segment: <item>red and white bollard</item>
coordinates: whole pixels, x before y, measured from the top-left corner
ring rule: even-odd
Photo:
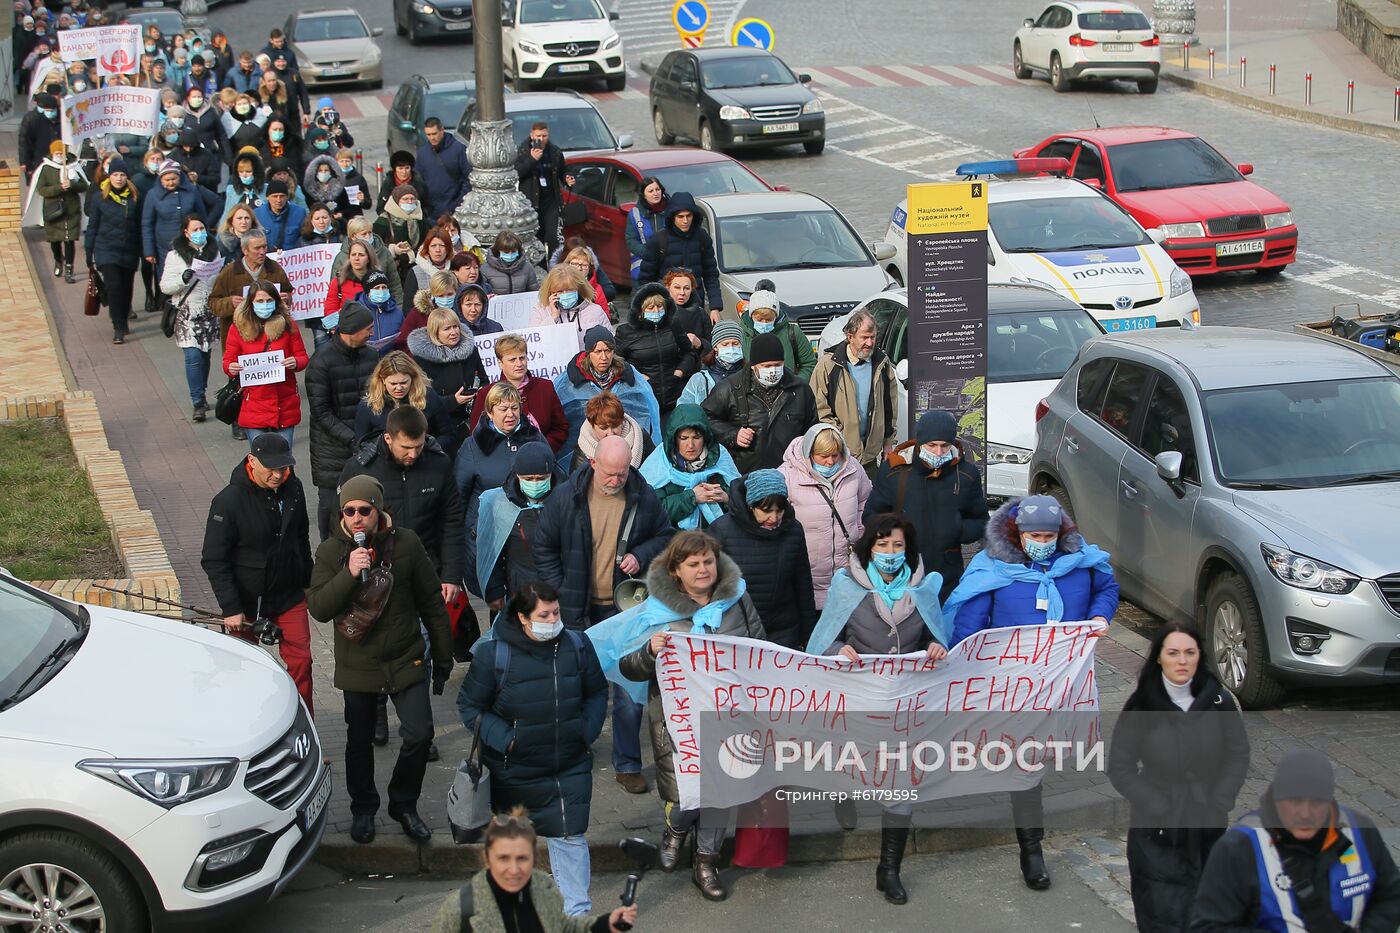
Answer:
[[[1246,80],[1247,58],[1242,56],[1240,59],[1240,86],[1242,89],[1246,87]]]
[[[1394,93],[1394,119],[1396,122],[1400,122],[1400,87],[1396,87]]]
[[[1273,97],[1276,93],[1276,65],[1270,64],[1268,69],[1269,81],[1269,95]]]
[[[1183,71],[1190,71],[1190,50],[1191,44],[1189,38],[1182,43],[1182,67]]]
[[[1310,107],[1312,103],[1312,77],[1311,73],[1305,73],[1305,105]]]
[[[1215,77],[1215,50],[1211,47],[1208,51],[1208,76],[1212,81]]]
[[[1350,114],[1354,113],[1354,81],[1350,80],[1347,82],[1346,101],[1346,113]]]

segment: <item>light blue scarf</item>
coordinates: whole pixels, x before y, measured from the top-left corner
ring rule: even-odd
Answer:
[[[912,573],[907,561],[902,565],[900,570],[890,581],[886,582],[873,561],[867,565],[866,569],[873,591],[883,600],[887,607],[892,609],[897,601],[903,597]]]
[[[1095,545],[1085,542],[1078,551],[1059,554],[1044,572],[1031,565],[999,561],[990,557],[986,550],[980,551],[969,564],[957,586],[943,607],[945,621],[952,627],[959,607],[973,597],[996,590],[1015,582],[1028,582],[1037,584],[1036,603],[1046,605],[1046,621],[1051,624],[1063,621],[1064,604],[1054,580],[1082,567],[1113,575],[1110,555]]]
[[[697,472],[686,472],[676,467],[662,445],[655,448],[643,463],[640,472],[644,480],[654,489],[660,490],[666,484],[675,484],[687,489],[693,489],[695,485],[708,480],[711,475],[718,473],[730,484],[741,475],[728,450],[718,444],[719,456],[714,465]],[[676,524],[679,529],[698,529],[702,516],[708,525],[722,517],[723,509],[719,503],[697,503],[696,509]]]
[[[840,569],[832,578],[825,605],[807,645],[806,653],[820,655],[827,650],[845,628],[850,616],[860,603],[872,592],[855,581],[847,569]],[[944,617],[939,607],[939,595],[943,582],[941,574],[935,572],[927,575],[917,584],[906,589],[913,594],[915,606],[934,640],[949,648],[952,629],[950,621]]]

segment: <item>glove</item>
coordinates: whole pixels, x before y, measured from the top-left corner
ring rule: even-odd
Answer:
[[[192,269],[185,269],[182,274],[182,283],[188,285],[193,280],[194,274]]]
[[[432,679],[432,689],[433,695],[438,696],[443,695],[445,687],[448,677],[448,673],[442,672],[441,673],[435,670]]]

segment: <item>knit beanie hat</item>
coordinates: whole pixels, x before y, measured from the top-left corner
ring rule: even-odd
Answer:
[[[340,507],[344,508],[350,501],[364,501],[381,510],[383,509],[384,491],[381,483],[373,476],[366,474],[361,474],[348,479],[339,488],[339,499]]]
[[[401,201],[403,197],[410,196],[416,199],[418,198],[418,192],[416,188],[408,184],[401,184],[392,189],[391,194],[391,198],[396,202]]]
[[[583,345],[585,352],[591,352],[599,342],[605,343],[612,349],[616,349],[616,339],[614,333],[608,328],[598,323],[589,328],[584,335]]]
[[[718,345],[722,340],[731,338],[742,340],[742,330],[739,324],[731,321],[724,320],[714,325],[711,335],[711,346]]]
[[[1291,750],[1280,759],[1275,776],[1270,786],[1270,793],[1273,800],[1290,800],[1305,799],[1330,800],[1334,798],[1335,780],[1332,764],[1323,753],[1313,749],[1304,748]]]
[[[540,441],[532,441],[520,446],[516,454],[512,470],[516,475],[546,475],[552,472],[554,458],[548,445]]]
[[[117,173],[130,174],[127,164],[121,157],[114,157],[108,165],[107,172],[108,176]]]
[[[268,196],[277,195],[289,196],[289,191],[288,186],[283,179],[275,178],[267,184],[266,193]]]
[[[749,298],[747,307],[750,312],[756,309],[770,309],[777,310],[779,306],[778,298],[775,291],[760,289],[753,292]]]
[[[783,348],[780,340],[775,334],[758,334],[751,343],[748,361],[750,366],[762,363],[784,362]]]
[[[760,469],[748,474],[744,479],[745,493],[745,503],[750,506],[770,496],[776,495],[788,497],[788,487],[784,476],[778,469]]]
[[[385,272],[376,269],[368,273],[365,278],[363,284],[363,288],[367,292],[376,287],[382,286],[388,289],[389,285],[389,280]]]
[[[341,333],[350,334],[360,332],[374,324],[374,317],[372,312],[360,302],[352,301],[346,303],[341,309],[338,322],[325,324],[329,329],[338,329]]]
[[[956,420],[950,412],[939,410],[931,410],[923,414],[917,423],[916,436],[919,446],[935,441],[951,443],[956,440],[957,424]]]
[[[1015,512],[1016,527],[1022,532],[1060,532],[1062,519],[1062,510],[1058,501],[1051,496],[1043,495],[1033,495],[1022,498]]]

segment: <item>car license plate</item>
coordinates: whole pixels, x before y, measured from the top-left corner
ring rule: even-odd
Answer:
[[[1154,315],[1143,316],[1105,320],[1101,322],[1107,332],[1112,333],[1154,329],[1156,325],[1156,319]]]
[[[794,133],[799,131],[799,124],[795,122],[791,123],[785,123],[764,125],[761,131],[765,134],[788,133]]]
[[[1229,256],[1259,252],[1263,252],[1265,248],[1265,241],[1261,239],[1228,242],[1218,244],[1216,249],[1218,257]]]
[[[331,774],[330,769],[326,768],[320,783],[316,790],[298,815],[298,822],[303,832],[307,832],[315,823],[324,809],[331,795]]]
[[[347,71],[337,70],[326,70],[321,73],[321,77],[323,80],[332,79],[339,79],[349,77],[352,73]]]
[[[472,23],[445,23],[445,28],[450,31],[470,30],[472,27]]]
[[[587,72],[591,66],[587,63],[577,63],[575,64],[565,64],[558,66],[559,73],[572,73]]]
[[[1104,43],[1104,51],[1113,53],[1130,52],[1134,49],[1134,43]]]

